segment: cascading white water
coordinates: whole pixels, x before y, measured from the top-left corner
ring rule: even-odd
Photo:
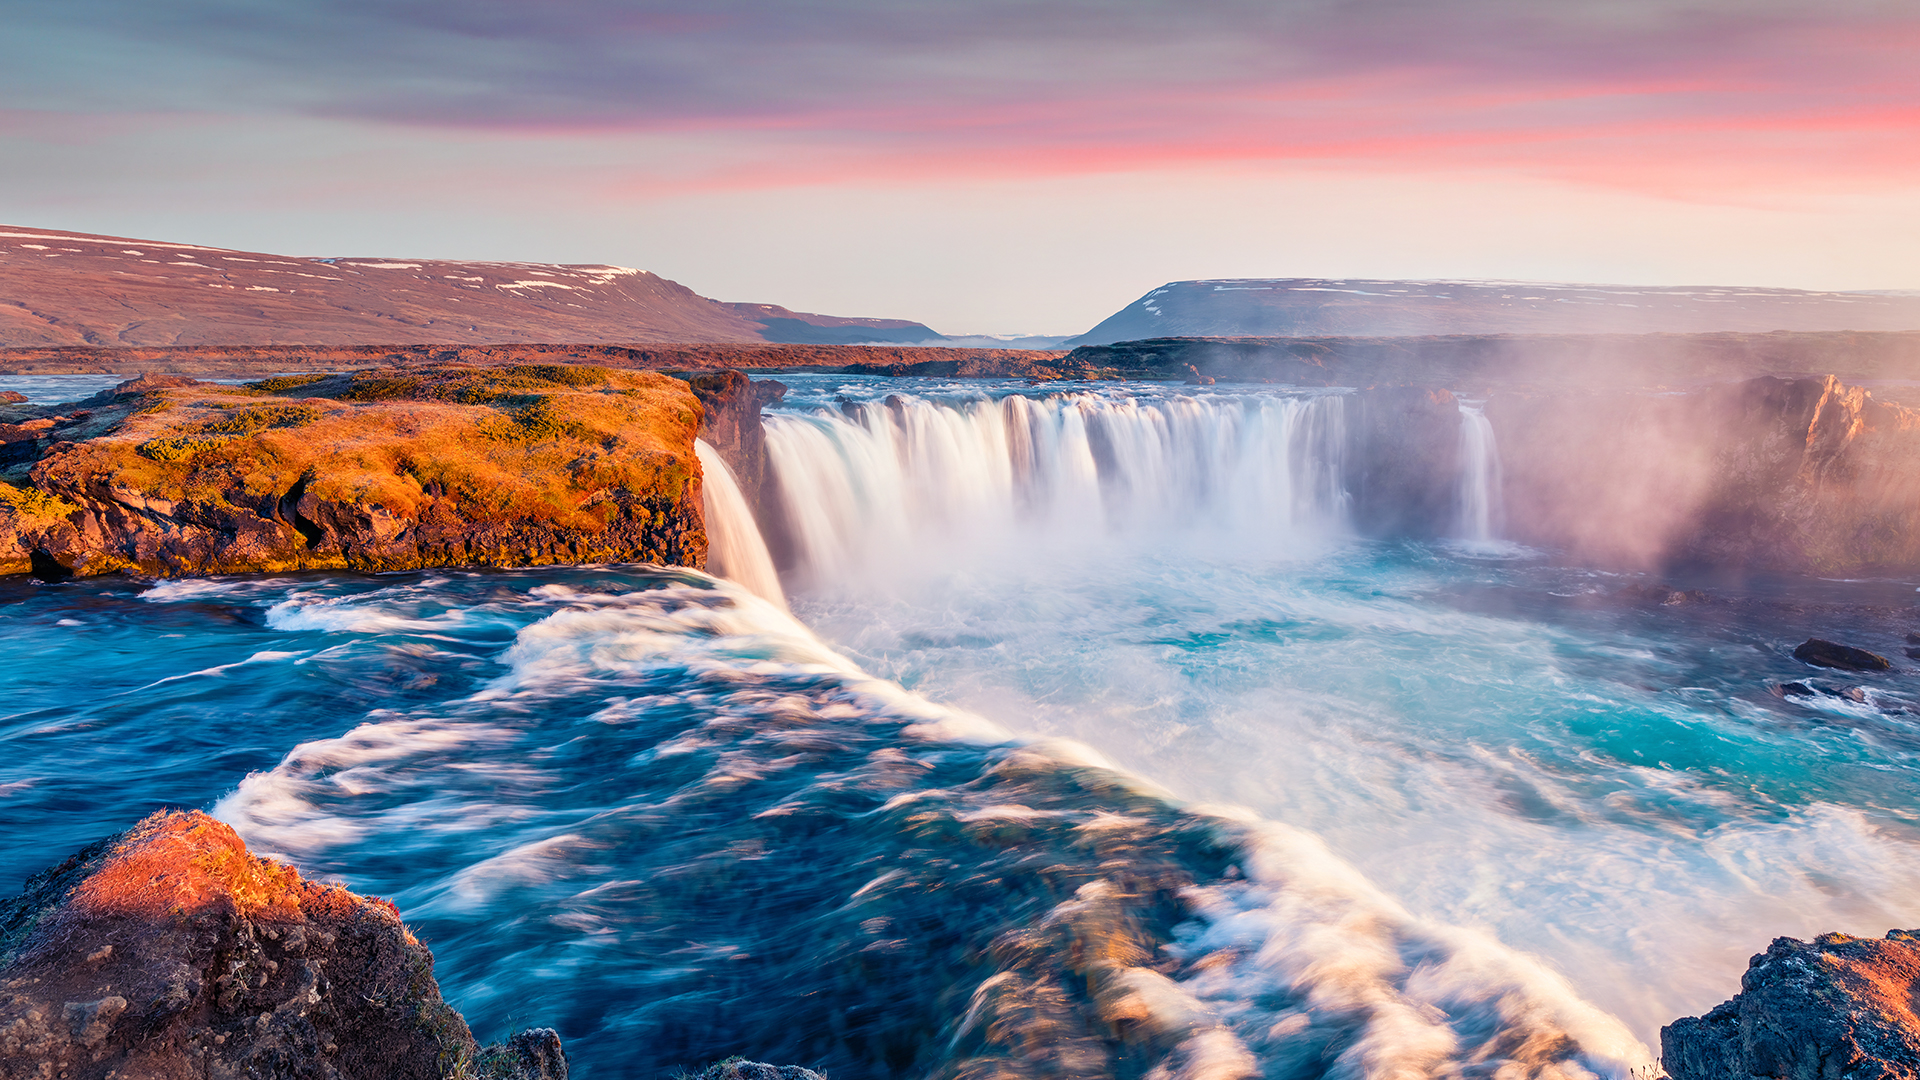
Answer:
[[[1342,479],[1345,404],[1339,394],[1136,397],[1075,393],[1042,398],[1020,396],[942,403],[894,395],[885,403],[845,403],[840,411],[778,412],[767,417],[769,453],[779,477],[802,568],[815,582],[841,581],[888,563],[923,562],[936,555],[995,546],[1067,550],[1110,535],[1194,530],[1279,552],[1343,528],[1347,498]]]
[[[1497,540],[1502,525],[1501,470],[1498,449],[1493,429],[1484,412],[1484,403],[1461,400],[1458,405],[1461,416],[1460,454],[1461,474],[1457,505],[1457,527],[1460,538],[1473,542],[1489,542]]]
[[[716,450],[702,440],[695,440],[695,449],[703,471],[703,506],[709,542],[708,570],[718,576],[732,580],[784,610],[787,605],[778,575],[760,531],[732,473]]]

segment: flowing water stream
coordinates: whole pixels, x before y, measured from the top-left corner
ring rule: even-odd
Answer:
[[[1644,580],[1569,567],[1511,545],[1367,541],[1351,535],[1346,516],[1347,396],[1337,392],[802,378],[767,426],[791,521],[783,597],[688,571],[625,567],[1,585],[0,809],[20,843],[0,854],[0,888],[160,805],[208,806],[260,849],[396,902],[436,953],[442,986],[484,1039],[530,1023],[559,1027],[583,1077],[654,1077],[732,1054],[828,1068],[833,1076],[1616,1077],[1650,1070],[1658,1025],[1718,1003],[1769,937],[1920,925],[1920,698],[1910,671],[1870,677],[1811,672],[1788,655],[1810,633],[1891,651],[1914,622],[1914,582],[1761,580],[1715,586],[1711,602],[1662,603]],[[750,578],[758,562],[739,495],[710,480],[710,520],[728,572]]]

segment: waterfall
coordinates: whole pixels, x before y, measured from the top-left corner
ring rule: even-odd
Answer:
[[[1484,401],[1474,402],[1461,399],[1458,406],[1461,416],[1460,454],[1461,472],[1457,502],[1457,533],[1464,540],[1483,543],[1497,540],[1502,525],[1501,472],[1498,450],[1492,426],[1484,413]]]
[[[703,508],[709,542],[708,570],[718,576],[733,580],[755,594],[785,610],[786,602],[778,576],[761,533],[732,473],[715,449],[702,440],[695,440],[695,448],[703,473]]]
[[[1347,497],[1343,482],[1344,402],[1339,394],[1138,397],[1111,393],[939,401],[895,394],[882,403],[842,403],[840,410],[778,411],[766,417],[769,454],[780,482],[802,572],[813,582],[841,581],[873,570],[958,557],[1024,557],[1037,551],[1069,552],[1111,537],[1201,533],[1281,553],[1344,527]]]

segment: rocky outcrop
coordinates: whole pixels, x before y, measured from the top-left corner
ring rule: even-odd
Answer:
[[[1679,1019],[1661,1031],[1663,1066],[1674,1080],[1907,1080],[1920,1075],[1920,1015],[1916,1014],[1916,989],[1920,989],[1920,931],[1893,931],[1881,941],[1828,933],[1810,943],[1782,937],[1751,959],[1740,993],[1703,1016]]]
[[[691,1080],[826,1080],[821,1074],[795,1066],[777,1066],[740,1059],[728,1059],[711,1066],[692,1076]]]
[[[194,1080],[438,1080],[445,1077],[503,1080],[565,1080],[567,1065],[556,1034],[543,1029],[520,1033],[503,1044],[480,1048],[463,1019],[440,997],[430,951],[409,932],[392,903],[306,880],[290,867],[251,855],[233,830],[204,814],[161,812],[29,879],[25,894],[0,902],[0,1075],[23,1078]]]
[[[126,570],[157,576],[323,569],[387,570],[444,565],[524,565],[634,561],[701,567],[706,554],[698,463],[692,448],[702,409],[684,383],[660,375],[581,365],[441,366],[274,378],[236,387],[176,377],[141,378],[101,395],[35,432],[29,449],[0,478],[0,573],[32,572],[51,578]]]
[[[774,380],[754,381],[735,369],[684,376],[704,410],[699,434],[727,463],[741,489],[756,512],[770,503],[774,494],[772,469],[769,460],[761,417],[762,409],[783,399],[788,387]]]

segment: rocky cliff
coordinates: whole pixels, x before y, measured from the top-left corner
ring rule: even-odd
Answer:
[[[406,928],[393,904],[306,880],[293,868],[253,856],[229,827],[203,814],[161,812],[30,879],[24,895],[0,901],[0,1075],[22,1078],[193,1080],[280,1078],[287,1080],[565,1080],[567,1061],[551,1030],[525,1031],[502,1044],[480,1048],[462,1017],[441,998],[429,950]]]
[[[1920,1015],[1916,1015],[1916,990],[1920,990],[1920,931],[1893,931],[1880,941],[1827,933],[1811,943],[1781,937],[1751,960],[1739,994],[1702,1016],[1679,1019],[1661,1031],[1663,1065],[1673,1080],[1905,1080],[1920,1075]]]
[[[289,376],[233,387],[175,377],[141,378],[52,416],[20,405],[0,406],[0,440],[0,571],[53,579],[123,570],[162,576],[319,569],[385,570],[441,565],[524,565],[626,561],[703,566],[706,552],[699,470],[692,446],[703,410],[686,384],[660,375],[581,365],[527,365],[487,368],[445,365],[322,376]]]
[[[787,565],[791,560],[793,544],[777,477],[768,454],[762,417],[763,408],[783,399],[788,387],[775,380],[751,380],[739,371],[727,370],[689,375],[686,380],[704,408],[700,437],[717,450],[737,481],[776,565]]]

